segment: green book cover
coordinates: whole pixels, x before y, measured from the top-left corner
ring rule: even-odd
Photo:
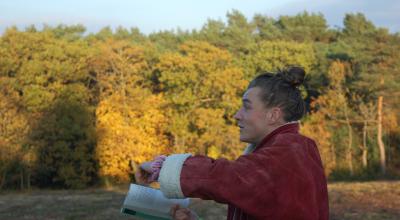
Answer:
[[[136,211],[126,208],[122,208],[120,212],[129,215],[136,216],[134,217],[144,220],[169,220],[172,218],[165,218],[156,216],[152,216],[152,215]]]

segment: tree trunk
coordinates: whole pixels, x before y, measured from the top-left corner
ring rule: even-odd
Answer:
[[[184,149],[185,143],[185,139],[178,136],[179,135],[174,135],[174,147],[175,153],[181,153],[185,152],[186,149]]]
[[[208,156],[209,151],[209,147],[207,144],[204,148],[204,155],[207,156]]]
[[[20,174],[20,189],[23,190],[24,186],[24,176],[23,169],[21,169]]]
[[[352,129],[348,115],[347,107],[346,105],[344,106],[346,122],[348,129],[348,145],[346,154],[346,158],[348,163],[350,174],[352,177],[354,173],[354,172],[352,160],[352,146],[353,142]]]
[[[383,96],[379,96],[378,101],[378,126],[377,139],[380,152],[380,164],[382,173],[385,174],[386,172],[386,163],[385,152],[385,148],[384,144],[382,140],[382,114],[383,100]]]
[[[333,164],[333,168],[334,166],[335,168],[337,163],[336,152],[334,144],[331,144],[330,150],[331,152]]]
[[[367,157],[368,152],[367,143],[367,127],[368,125],[366,120],[364,121],[363,132],[363,138],[362,155],[362,163],[364,168],[367,168],[368,164]]]
[[[27,189],[30,189],[31,187],[31,183],[30,180],[31,182],[31,177],[30,170],[28,170],[27,175]]]
[[[2,174],[0,181],[0,191],[2,189],[5,184],[6,178],[6,172],[5,170]]]

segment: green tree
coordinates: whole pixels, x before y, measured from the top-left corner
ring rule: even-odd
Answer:
[[[282,31],[282,29],[277,25],[277,21],[273,18],[272,17],[264,16],[260,14],[256,14],[253,18],[252,23],[255,25],[257,34],[256,37],[257,42],[265,40],[275,40],[284,38]]]
[[[90,135],[90,125],[94,120],[90,118],[90,111],[89,104],[93,94],[85,87],[90,78],[88,67],[91,51],[87,43],[79,39],[73,40],[61,36],[56,36],[54,30],[46,30],[42,32],[20,32],[15,29],[9,29],[1,39],[2,50],[0,52],[5,58],[0,65],[1,75],[8,78],[8,84],[10,91],[17,95],[18,104],[29,120],[29,130],[23,140],[28,148],[28,152],[37,154],[31,157],[38,158],[32,166],[35,174],[34,182],[41,186],[55,185],[66,187],[82,187],[93,182],[96,167],[92,159],[92,152],[95,142],[94,135]]]
[[[170,120],[168,129],[172,136],[173,140],[174,149],[179,152],[187,150],[204,154],[208,154],[208,148],[215,146],[219,147],[222,153],[231,157],[239,155],[236,147],[239,146],[237,135],[237,129],[232,129],[234,123],[232,118],[233,114],[240,105],[240,95],[247,83],[243,78],[241,69],[232,65],[232,57],[229,52],[217,48],[205,42],[188,42],[180,46],[180,53],[167,53],[161,56],[155,70],[158,74],[158,78],[162,92],[168,101],[167,115]]]
[[[255,46],[251,48],[250,54],[247,59],[242,65],[246,67],[246,78],[249,79],[253,78],[255,74],[261,71],[270,71],[283,68],[289,65],[299,65],[305,68],[306,72],[309,72],[315,64],[316,60],[314,49],[311,44],[281,41],[264,41],[259,43]]]
[[[35,170],[35,183],[39,186],[65,187],[68,188],[82,188],[95,183],[97,174],[97,163],[94,155],[94,151],[96,144],[96,139],[94,127],[94,115],[81,97],[77,97],[71,92],[80,89],[78,85],[65,88],[48,109],[46,109],[29,134],[32,144],[34,144],[37,154],[37,158]]]
[[[276,24],[282,31],[282,35],[286,39],[294,40],[300,42],[321,42],[329,42],[331,37],[333,37],[333,32],[328,30],[328,26],[325,18],[321,13],[317,14],[305,12],[292,16],[280,16]]]
[[[0,189],[6,187],[15,188],[20,186],[22,190],[25,186],[29,186],[30,171],[32,159],[29,149],[26,146],[26,134],[28,133],[30,125],[26,112],[19,103],[19,95],[9,88],[9,80],[5,77],[0,77]],[[24,177],[28,177],[26,181],[24,181]]]

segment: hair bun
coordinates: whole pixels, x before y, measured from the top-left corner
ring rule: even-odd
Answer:
[[[282,77],[282,79],[290,84],[291,86],[296,87],[300,86],[304,82],[305,72],[303,68],[298,66],[292,66],[278,72],[278,76]]]

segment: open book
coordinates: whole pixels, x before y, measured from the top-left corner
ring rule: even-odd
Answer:
[[[134,215],[136,218],[141,219],[161,220],[172,219],[170,215],[170,210],[173,205],[177,204],[181,207],[188,207],[189,203],[189,199],[170,199],[166,198],[160,190],[155,189],[135,184],[131,184],[127,195],[125,199],[122,207],[121,212],[128,215]]]

